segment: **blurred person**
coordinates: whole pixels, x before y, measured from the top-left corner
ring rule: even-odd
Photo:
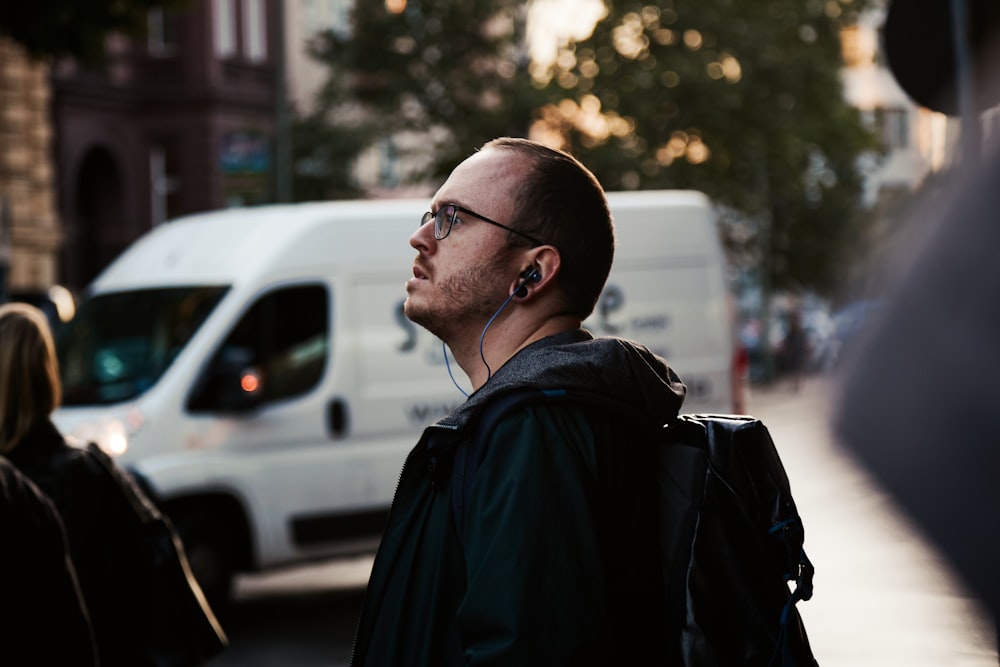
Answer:
[[[793,392],[798,392],[801,387],[811,351],[807,332],[802,324],[801,312],[797,309],[788,313],[788,329],[782,342],[779,354],[783,369],[789,376],[790,386]]]
[[[877,320],[864,334],[847,365],[833,425],[846,446],[864,462],[949,559],[972,593],[983,601],[996,620],[1000,612],[1000,530],[1000,435],[993,421],[1000,413],[1000,307],[1000,265],[997,261],[1000,233],[996,212],[1000,206],[1000,155],[995,155],[974,171],[969,170],[934,193],[944,201],[921,199],[914,209],[920,212],[907,222],[922,242],[903,267],[895,268],[894,284]]]
[[[73,565],[66,547],[63,525],[51,501],[7,460],[0,456],[0,588],[0,663],[6,667],[27,667],[37,665],[57,665],[65,667],[93,667],[97,665],[94,641],[86,608],[81,595]]]
[[[52,500],[65,526],[68,546],[91,621],[101,667],[143,667],[147,665],[195,665],[222,649],[226,639],[194,580],[175,573],[186,569],[183,552],[172,551],[178,543],[169,524],[140,490],[132,478],[95,445],[83,448],[70,445],[49,418],[60,402],[61,388],[53,339],[43,312],[25,303],[0,304],[0,451]]]
[[[426,430],[404,464],[387,526],[374,564],[356,635],[352,666],[575,665],[639,664],[664,651],[665,600],[661,589],[650,447],[641,447],[614,413],[570,402],[522,406],[505,413],[489,435],[460,526],[456,526],[451,498],[451,457],[471,444],[477,418],[491,401],[516,388],[580,389],[634,405],[662,425],[678,413],[687,389],[663,360],[638,344],[611,338],[596,338],[581,325],[591,313],[610,271],[614,249],[613,224],[603,190],[593,174],[570,155],[527,140],[503,138],[491,141],[456,167],[435,195],[410,243],[417,253],[406,289],[405,315],[443,340],[470,381],[473,390],[467,401]]]

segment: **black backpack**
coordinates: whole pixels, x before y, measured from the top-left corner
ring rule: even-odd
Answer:
[[[648,437],[655,441],[660,510],[659,528],[663,577],[670,620],[665,632],[671,638],[665,649],[672,655],[670,663],[690,667],[750,665],[793,667],[816,667],[804,626],[795,606],[798,601],[811,599],[814,568],[803,550],[804,529],[791,494],[788,479],[767,428],[756,417],[700,414],[682,415],[659,427],[647,429]],[[478,414],[470,446],[458,448],[451,477],[451,502],[457,531],[461,540],[464,511],[478,467],[485,456],[488,437],[499,420],[517,406],[567,401],[622,413],[635,424],[648,421],[632,407],[586,392],[521,388],[493,398]],[[789,589],[788,581],[795,581],[794,591]]]

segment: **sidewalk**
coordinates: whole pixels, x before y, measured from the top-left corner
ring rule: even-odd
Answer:
[[[946,562],[868,473],[837,445],[828,425],[835,384],[831,377],[808,378],[798,394],[783,386],[750,390],[747,411],[762,419],[769,428],[782,457],[806,531],[805,548],[816,568],[814,598],[798,605],[821,667],[997,667],[998,661],[993,621],[951,573]]]

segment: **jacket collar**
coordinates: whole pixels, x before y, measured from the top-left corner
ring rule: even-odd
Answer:
[[[37,421],[17,444],[12,451],[8,452],[7,458],[16,465],[20,466],[25,464],[44,460],[50,457],[53,452],[65,446],[65,440],[63,436],[49,419],[45,418]]]
[[[531,344],[518,352],[499,369],[489,381],[469,396],[467,400],[450,413],[433,424],[434,428],[449,431],[461,431],[482,407],[497,395],[516,386],[525,386],[526,383],[516,381],[528,367],[533,366],[540,356],[544,356],[544,352],[557,346],[566,345],[593,339],[592,334],[584,329],[575,329],[548,336]]]

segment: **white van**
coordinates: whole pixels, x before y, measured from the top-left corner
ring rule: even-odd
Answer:
[[[93,282],[75,317],[56,334],[64,386],[64,403],[54,419],[63,432],[98,442],[129,468],[178,526],[205,591],[218,600],[229,590],[233,574],[375,549],[404,459],[423,427],[465,399],[449,379],[440,341],[404,318],[402,306],[415,252],[407,243],[429,201],[423,199],[315,203],[225,210],[186,217],[157,227],[133,245]],[[608,285],[588,326],[594,331],[638,339],[666,357],[690,387],[686,412],[729,412],[739,408],[732,381],[734,339],[720,246],[711,203],[697,192],[663,191],[609,194],[618,234],[618,250]]]

